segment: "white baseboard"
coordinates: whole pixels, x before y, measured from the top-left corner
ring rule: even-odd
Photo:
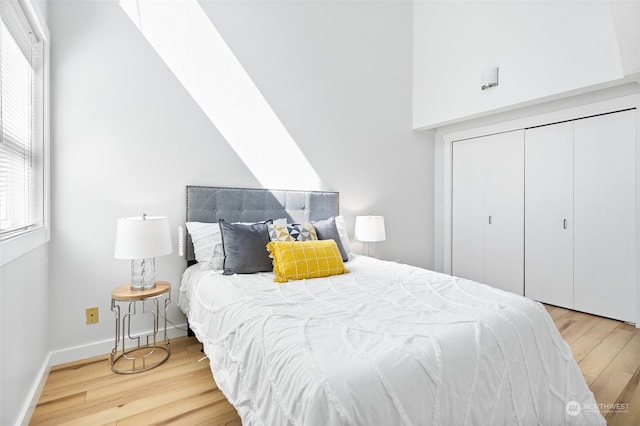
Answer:
[[[18,418],[21,419],[18,424],[25,426],[28,425],[38,402],[52,366],[80,360],[110,353],[114,346],[114,337],[110,339],[50,352],[46,357],[42,366],[34,380],[32,388]],[[167,334],[170,339],[186,336],[187,323],[167,328]]]
[[[88,344],[64,349],[51,352],[50,355],[51,358],[50,365],[56,365],[110,353],[114,346],[114,338],[110,338],[108,339]],[[175,326],[167,327],[167,333],[169,338],[176,338],[188,335],[186,331],[187,323]],[[182,330],[176,327],[184,328],[186,330]]]

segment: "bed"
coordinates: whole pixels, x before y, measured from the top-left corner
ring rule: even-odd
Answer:
[[[183,275],[179,304],[208,357],[216,383],[237,410],[244,425],[499,425],[606,424],[569,349],[542,304],[482,284],[415,267],[353,254],[348,248],[348,241],[343,241],[349,252],[348,273],[275,284],[273,272],[225,275],[206,264],[196,262],[193,247],[186,248],[189,266]],[[187,187],[187,222],[215,222],[223,217],[226,221],[247,222],[278,218],[297,223],[339,217],[338,194],[333,192],[279,191],[206,187]]]

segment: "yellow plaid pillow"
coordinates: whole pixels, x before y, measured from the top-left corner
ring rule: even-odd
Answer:
[[[340,252],[334,240],[314,240],[310,241],[271,241],[266,245],[273,262],[275,276],[274,281],[282,283],[291,280],[325,277],[349,272],[344,266]]]

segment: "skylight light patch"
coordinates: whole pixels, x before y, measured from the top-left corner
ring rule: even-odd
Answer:
[[[121,7],[230,145],[264,188],[322,189],[322,181],[298,146],[196,0],[170,1],[138,0],[120,0]]]

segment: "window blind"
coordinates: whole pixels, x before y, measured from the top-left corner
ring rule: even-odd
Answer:
[[[0,153],[0,239],[5,239],[20,233],[43,225],[43,198],[42,126],[43,96],[42,65],[42,44],[35,36],[17,1],[13,0],[2,0],[0,4],[0,124],[1,128]]]

